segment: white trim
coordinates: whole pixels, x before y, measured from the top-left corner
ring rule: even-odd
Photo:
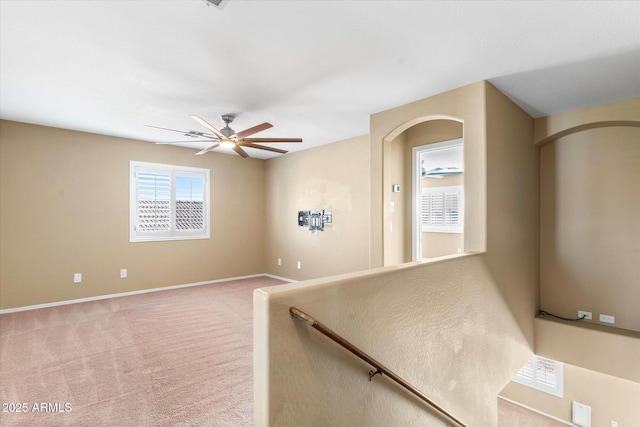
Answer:
[[[580,427],[575,424],[548,414],[536,409],[523,404],[512,400],[502,396],[498,394],[498,398],[506,401],[526,409],[536,413],[554,420],[572,427]]]
[[[139,290],[113,294],[102,295],[91,297],[68,300],[54,302],[27,306],[4,309],[0,310],[0,315],[9,313],[32,310],[66,305],[101,300],[142,294],[167,290],[183,288],[232,281],[260,277],[268,277],[293,283],[298,282],[294,280],[263,273],[264,274],[258,274],[242,276],[220,279],[177,285]]]
[[[291,283],[296,283],[299,281],[283,277],[270,274],[263,274],[263,276],[269,277],[274,279],[281,280]]]
[[[129,214],[130,218],[129,225],[129,243],[147,242],[206,239],[211,239],[210,224],[210,169],[176,165],[144,162],[131,160],[129,171]],[[137,231],[138,217],[138,201],[139,195],[138,176],[141,171],[168,175],[170,182],[170,230],[164,231]],[[176,230],[176,180],[176,176],[195,177],[203,179],[203,230]]]

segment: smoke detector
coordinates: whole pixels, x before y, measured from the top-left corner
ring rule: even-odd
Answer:
[[[213,6],[218,9],[222,9],[226,4],[228,0],[203,0],[207,5],[208,6]]]

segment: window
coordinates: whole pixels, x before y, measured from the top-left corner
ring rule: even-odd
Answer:
[[[533,356],[518,372],[512,380],[519,383],[551,394],[559,397],[563,397],[563,363],[538,356]]]
[[[131,161],[130,166],[130,242],[193,239],[205,239],[210,237],[209,224],[209,169],[204,169]]]
[[[423,232],[463,233],[463,201],[462,186],[448,186],[444,187],[422,188],[422,194],[421,223]]]

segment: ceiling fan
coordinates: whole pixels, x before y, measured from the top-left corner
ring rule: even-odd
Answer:
[[[244,158],[250,157],[242,147],[246,147],[264,150],[282,154],[288,153],[288,151],[272,147],[265,146],[259,144],[266,143],[298,143],[302,142],[302,138],[248,138],[252,135],[274,126],[266,122],[241,131],[237,132],[230,128],[229,124],[233,122],[235,115],[231,114],[226,114],[221,116],[225,126],[220,131],[200,117],[195,115],[189,116],[212,133],[193,131],[183,131],[147,125],[144,126],[180,133],[191,138],[204,138],[203,140],[195,141],[185,141],[159,142],[155,144],[170,144],[183,143],[206,142],[214,142],[212,145],[194,154],[201,155],[218,147],[230,148]]]

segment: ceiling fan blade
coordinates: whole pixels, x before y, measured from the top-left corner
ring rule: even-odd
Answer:
[[[198,116],[194,115],[189,116],[192,118],[204,127],[212,132],[219,138],[225,140],[228,138],[225,136],[219,131],[203,119]]]
[[[299,143],[304,141],[300,138],[243,138],[242,140],[243,142],[258,143],[264,143],[268,142],[273,143]]]
[[[255,126],[236,133],[235,135],[237,139],[242,139],[247,136],[252,135],[259,132],[270,128],[274,126],[273,125],[269,123],[266,122]]]
[[[192,130],[188,131],[184,131],[166,128],[156,126],[148,125],[143,125],[146,127],[163,130],[175,132],[183,134],[185,136],[191,136],[195,138],[203,137],[206,138],[210,138],[211,140],[215,140],[219,138],[217,136],[201,132],[192,131]]]
[[[164,130],[181,133],[182,134],[187,134],[190,132],[186,131],[183,131],[172,129],[155,126],[149,125],[143,125],[146,127],[158,129]]]
[[[196,155],[200,155],[204,154],[209,151],[214,149],[219,146],[219,143],[217,143],[213,145],[200,151],[196,153],[194,154]]]
[[[244,141],[240,143],[240,144],[247,147],[265,150],[274,152],[282,154],[285,154],[289,151],[276,148],[254,144],[249,142],[244,142]]]
[[[237,153],[242,157],[245,158],[249,157],[249,156],[238,144],[234,145],[233,150]]]
[[[182,144],[193,143],[212,142],[211,138],[206,140],[199,140],[181,141],[161,142],[155,142],[154,144],[160,145],[173,144]]]

